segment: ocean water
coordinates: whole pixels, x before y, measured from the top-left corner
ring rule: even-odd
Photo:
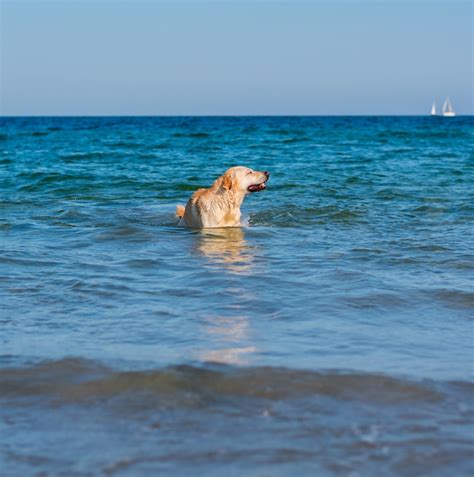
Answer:
[[[52,475],[85,476],[201,475],[206,476],[465,476],[474,474],[474,288],[474,118],[326,117],[125,118],[0,118],[0,473],[4,476]],[[267,190],[248,197],[242,206],[247,226],[232,229],[192,230],[176,227],[175,205],[185,203],[195,189],[206,186],[233,164],[272,172]]]

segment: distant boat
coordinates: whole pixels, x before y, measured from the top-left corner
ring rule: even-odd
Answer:
[[[454,110],[450,101],[449,96],[445,101],[442,108],[442,115],[445,117],[452,117],[456,116],[456,114]]]
[[[433,102],[431,110],[431,114],[432,116],[436,116],[437,114],[436,110],[436,106],[435,102]]]

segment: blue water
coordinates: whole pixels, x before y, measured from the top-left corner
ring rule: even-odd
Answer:
[[[151,118],[0,118],[0,432],[9,438],[0,445],[0,461],[7,475],[154,475],[160,474],[187,475],[364,475],[471,475],[473,469],[474,312],[474,190],[474,118],[353,117]],[[185,203],[195,189],[206,186],[233,164],[272,172],[267,190],[247,197],[242,208],[248,225],[240,229],[192,230],[176,227],[175,205]]]

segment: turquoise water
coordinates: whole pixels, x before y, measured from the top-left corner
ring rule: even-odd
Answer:
[[[321,475],[425,475],[472,475],[474,408],[473,324],[474,118],[335,117],[267,118],[189,118],[0,118],[0,432],[9,438],[1,444],[0,460],[7,475],[134,475]],[[177,227],[174,208],[235,164],[272,172],[267,190],[247,197],[242,208],[248,225],[240,229],[197,231]]]

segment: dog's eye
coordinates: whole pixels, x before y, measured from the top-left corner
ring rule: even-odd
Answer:
[[[248,175],[253,173],[253,171],[248,171],[247,174]]]

